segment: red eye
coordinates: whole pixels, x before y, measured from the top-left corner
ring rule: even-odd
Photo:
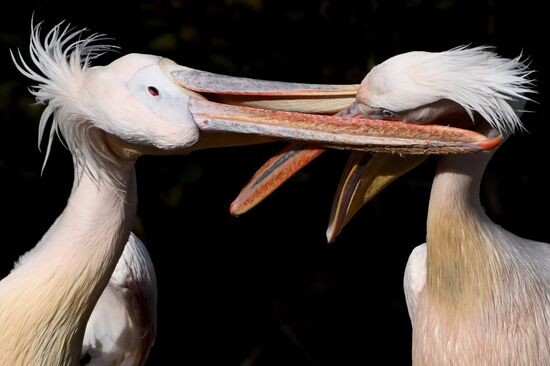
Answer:
[[[159,94],[159,92],[157,88],[153,86],[149,86],[147,89],[149,93],[153,96],[158,96]]]

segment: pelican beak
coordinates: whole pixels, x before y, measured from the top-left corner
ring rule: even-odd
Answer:
[[[326,147],[390,153],[423,154],[439,154],[473,152],[485,149],[486,139],[483,135],[470,131],[440,126],[423,126],[400,123],[389,124],[384,121],[359,118],[345,118],[328,114],[343,110],[353,104],[358,85],[319,85],[277,82],[225,76],[197,70],[178,65],[167,59],[162,59],[160,68],[171,77],[172,81],[189,92],[191,96],[188,107],[201,133],[201,140],[209,140],[210,135],[217,135],[227,139],[238,138],[242,139],[242,144],[279,140],[283,140]],[[221,141],[215,138],[213,143],[222,146],[233,145],[235,141]]]
[[[173,81],[192,95],[188,108],[201,132],[201,139],[192,149],[221,146],[240,145],[279,140],[286,140],[293,143],[266,163],[251,180],[231,206],[231,212],[236,215],[245,212],[257,204],[293,174],[328,148],[348,149],[379,153],[417,155],[470,153],[490,149],[499,144],[499,139],[490,139],[476,132],[438,125],[419,125],[361,118],[356,111],[355,97],[359,85],[322,85],[278,82],[226,76],[193,69],[179,65],[167,59],[162,59],[161,68]]]
[[[418,166],[429,157],[425,155],[403,155],[383,154],[371,155],[361,151],[352,151],[341,177],[332,205],[326,234],[328,243],[333,242],[353,216],[368,202],[399,177]]]
[[[419,165],[427,159],[427,155],[409,155],[381,154],[371,155],[361,151],[352,151],[341,177],[337,191],[334,198],[326,234],[328,243],[333,242],[353,216],[368,202],[394,181]],[[496,148],[504,139],[502,135],[495,135],[494,131],[488,129],[487,133],[492,137],[487,137],[487,151]],[[347,114],[352,115],[368,113],[369,116],[376,116],[378,111],[369,109],[365,106],[362,110],[355,105],[347,109]],[[452,119],[448,116],[443,118],[447,123]]]

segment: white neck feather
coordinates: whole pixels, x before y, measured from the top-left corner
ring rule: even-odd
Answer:
[[[482,174],[491,154],[483,153],[472,156],[450,156],[442,159],[433,184],[428,217],[426,285],[417,302],[414,320],[413,337],[413,363],[421,365],[427,364],[440,365],[446,364],[467,365],[535,365],[546,364],[550,358],[550,342],[548,334],[550,328],[548,280],[549,269],[546,244],[532,242],[518,237],[495,224],[485,214],[479,201],[479,188]]]
[[[428,288],[443,301],[462,305],[468,297],[480,299],[481,293],[492,290],[489,285],[492,281],[492,276],[499,274],[491,265],[500,261],[500,249],[497,241],[493,237],[500,230],[484,213],[479,197],[481,178],[492,153],[479,153],[474,156],[450,156],[442,158],[433,183],[428,214],[427,233],[428,252],[427,263],[427,278]],[[487,287],[481,285],[487,280]],[[479,273],[486,269],[488,273]]]
[[[128,238],[137,204],[134,162],[117,161],[115,174],[116,183],[105,180],[98,180],[81,167],[75,166],[75,178],[72,192],[65,209],[35,248],[22,257],[15,269],[0,282],[0,323],[2,327],[0,334],[0,365],[78,365],[85,327],[90,314],[112,273]],[[118,159],[113,155],[113,162]]]

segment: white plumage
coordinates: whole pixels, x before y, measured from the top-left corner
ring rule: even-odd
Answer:
[[[409,316],[414,328],[414,309],[416,309],[416,301],[419,294],[425,286],[426,276],[426,262],[427,248],[426,244],[422,244],[413,249],[410,255],[405,269],[404,278],[404,283],[405,297],[409,313]]]
[[[82,351],[83,358],[90,361],[82,364],[93,366],[107,366],[116,365],[124,366],[143,365],[154,342],[156,334],[157,304],[157,291],[155,271],[150,257],[143,243],[132,232],[108,284],[97,303],[86,326]]]
[[[92,60],[115,47],[98,43],[107,40],[102,34],[93,34],[83,38],[86,29],[78,30],[71,29],[69,25],[64,26],[62,22],[51,29],[41,42],[41,23],[32,28],[29,48],[31,60],[37,71],[28,65],[19,51],[17,60],[11,50],[12,60],[19,71],[25,76],[38,84],[32,87],[30,91],[36,98],[37,103],[44,104],[45,108],[40,119],[38,133],[38,144],[40,145],[47,131],[48,123],[52,124],[48,135],[44,166],[47,161],[55,135],[61,135],[75,158],[79,160],[86,158],[91,163],[96,162],[95,156],[102,150],[94,147],[94,140],[87,138],[86,133],[80,125],[87,120],[86,116],[94,114],[90,106],[82,102],[86,99],[84,82]]]
[[[531,73],[521,56],[511,59],[500,57],[488,47],[477,47],[473,48],[459,47],[448,51],[436,53],[415,51],[397,55],[374,67],[362,81],[357,98],[360,105],[373,109],[385,110],[399,114],[400,120],[415,121],[428,121],[432,118],[437,117],[437,113],[427,114],[433,107],[428,105],[448,99],[459,105],[473,120],[473,114],[477,113],[495,129],[502,133],[510,133],[522,128],[522,124],[516,112],[517,107],[515,103],[530,99],[525,94],[531,92],[532,83],[528,77]]]
[[[144,364],[156,337],[157,311],[157,287],[154,267],[146,248],[136,235],[131,233],[123,252],[107,285],[94,308],[86,326],[82,350],[82,360],[80,364],[94,366],[138,366]],[[27,253],[21,257],[14,267],[13,271],[27,261]]]

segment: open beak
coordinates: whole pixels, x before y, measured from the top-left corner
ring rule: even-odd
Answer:
[[[362,118],[347,112],[353,110],[358,85],[322,85],[278,82],[226,76],[193,69],[178,65],[165,58],[161,63],[161,68],[177,84],[193,94],[188,108],[201,132],[201,138],[195,148],[249,144],[279,140],[286,140],[293,143],[266,163],[254,176],[231,206],[232,214],[241,214],[253,207],[302,167],[322,153],[325,148],[352,149],[367,152],[414,155],[471,153],[491,149],[501,142],[501,138],[488,138],[476,132],[438,125],[419,125]]]
[[[361,151],[353,151],[345,169],[334,200],[327,231],[328,242],[332,242],[359,208],[375,196],[396,179],[417,166],[431,154],[449,154],[472,153],[495,148],[503,141],[501,136],[488,138],[468,130],[457,129],[434,125],[413,125],[400,122],[361,119],[369,123],[383,123],[386,128],[394,127],[400,130],[395,132],[398,139],[413,132],[407,129],[418,127],[424,132],[432,135],[426,141],[430,146],[423,150],[414,148],[411,140],[399,149],[395,149],[372,146],[368,148],[346,147]],[[287,146],[270,159],[255,173],[230,206],[231,214],[237,216],[247,212],[258,204],[302,168],[321,155],[326,149],[317,145],[298,144],[294,143]],[[441,140],[449,138],[456,142],[465,143],[466,135],[476,139],[480,137],[474,149],[466,149],[464,145],[457,149],[435,147]],[[349,108],[336,114],[341,119],[358,118],[352,111],[356,109],[353,104]],[[381,153],[373,156],[365,154],[368,150]],[[434,127],[433,134],[426,130]]]
[[[353,216],[368,202],[389,185],[398,178],[419,165],[427,159],[427,155],[403,155],[383,154],[371,155],[361,151],[352,151],[341,177],[332,205],[326,235],[328,243],[333,242]]]

